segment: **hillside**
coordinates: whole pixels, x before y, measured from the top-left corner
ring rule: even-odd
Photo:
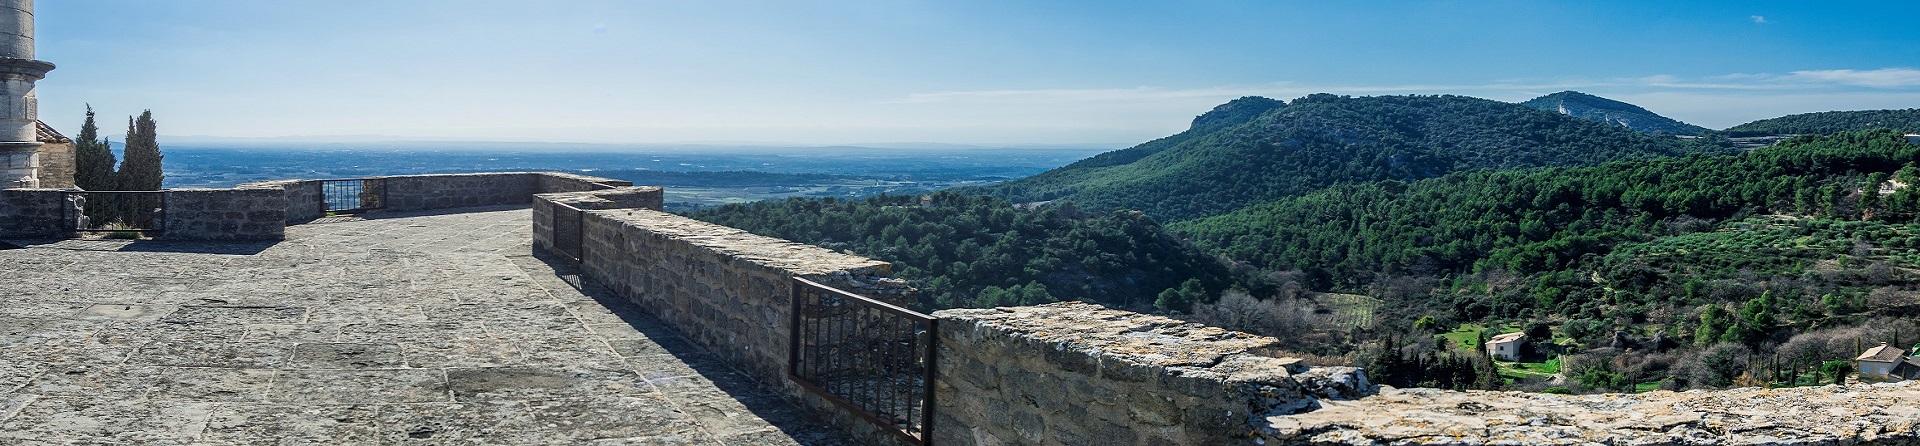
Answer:
[[[1668,118],[1631,104],[1575,91],[1564,91],[1531,99],[1520,104],[1525,106],[1587,120],[1617,125],[1636,131],[1652,134],[1679,135],[1696,135],[1707,133],[1708,129]]]
[[[898,274],[920,289],[923,308],[982,308],[1083,299],[1121,308],[1150,309],[1157,307],[1184,309],[1191,303],[1236,285],[1224,263],[1174,236],[1150,219],[1129,211],[1087,215],[1066,205],[1024,211],[1001,199],[937,192],[924,198],[909,196],[882,196],[856,200],[820,199],[787,199],[724,206],[693,212],[690,217],[766,235],[843,250],[895,263]]]
[[[1920,212],[1920,190],[1891,187],[1920,181],[1920,149],[1896,133],[1883,131],[1820,138],[1804,137],[1745,154],[1621,162],[1597,166],[1465,173],[1413,183],[1387,182],[1347,185],[1171,226],[1204,246],[1272,270],[1301,270],[1327,288],[1379,291],[1385,283],[1430,280],[1438,296],[1419,289],[1397,303],[1462,321],[1524,317],[1601,318],[1607,325],[1646,320],[1651,310],[1670,320],[1650,321],[1664,327],[1700,303],[1744,301],[1766,291],[1785,304],[1826,309],[1907,274],[1895,271],[1916,267],[1911,249],[1920,245],[1912,222]],[[1860,194],[1887,186],[1891,193]]]
[[[1593,164],[1616,160],[1677,155],[1718,149],[1668,138],[1645,135],[1616,126],[1535,110],[1521,105],[1461,96],[1400,96],[1352,97],[1318,94],[1284,104],[1265,98],[1242,98],[1199,117],[1188,131],[1130,148],[1101,155],[1038,175],[968,192],[984,192],[1019,202],[1066,200],[1090,210],[1136,209],[1167,222],[1228,212],[1250,204],[1295,195],[1339,183],[1394,179],[1411,180],[1435,177],[1462,170]]]
[[[1728,128],[1723,132],[1729,137],[1741,137],[1805,134],[1828,134],[1841,132],[1877,129],[1891,129],[1911,133],[1920,131],[1920,108],[1912,109],[1849,111],[1837,111],[1797,114],[1755,121]]]

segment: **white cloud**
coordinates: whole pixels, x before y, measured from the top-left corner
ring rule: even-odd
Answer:
[[[1785,77],[1789,80],[1880,88],[1920,87],[1920,69],[1906,68],[1883,68],[1871,70],[1853,70],[1849,69],[1796,71]]]
[[[1760,24],[1764,25],[1769,23],[1766,17],[1761,15],[1753,15],[1749,17],[1751,21],[1756,24]]]

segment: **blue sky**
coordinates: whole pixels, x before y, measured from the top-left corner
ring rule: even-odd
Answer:
[[[169,136],[366,136],[444,139],[643,143],[704,142],[800,143],[927,142],[982,144],[1130,144],[1176,132],[1212,105],[1246,94],[1288,99],[1320,91],[1359,95],[1452,93],[1515,101],[1568,88],[1633,102],[1669,116],[1714,128],[1788,113],[1848,109],[1920,107],[1920,2],[1437,2],[797,1],[192,0],[41,0],[38,7],[40,57],[60,65],[39,87],[43,119],[73,133],[86,102],[114,120],[151,107]]]

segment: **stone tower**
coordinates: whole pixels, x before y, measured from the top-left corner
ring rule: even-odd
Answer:
[[[41,185],[38,178],[40,141],[35,84],[54,68],[53,64],[35,59],[34,0],[0,0],[0,188],[37,187]]]

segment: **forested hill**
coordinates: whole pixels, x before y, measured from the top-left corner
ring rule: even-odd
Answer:
[[[1675,281],[1739,278],[1750,287],[1765,280],[1763,267],[1784,266],[1796,288],[1831,289],[1845,281],[1805,281],[1799,276],[1819,261],[1831,261],[1850,251],[1863,260],[1879,246],[1907,247],[1920,242],[1906,229],[1819,238],[1791,236],[1794,231],[1824,230],[1827,226],[1773,231],[1788,235],[1786,242],[1710,252],[1699,247],[1701,231],[1768,228],[1762,220],[1729,227],[1749,216],[1782,215],[1789,219],[1912,221],[1920,212],[1920,190],[1903,186],[1920,182],[1920,149],[1895,132],[1881,131],[1818,138],[1802,137],[1748,153],[1612,163],[1600,166],[1463,173],[1414,183],[1386,182],[1346,185],[1247,208],[1229,214],[1172,225],[1173,229],[1234,258],[1272,269],[1301,269],[1331,288],[1363,289],[1397,277],[1447,277],[1496,271],[1523,279],[1512,302],[1483,292],[1460,303],[1461,317],[1510,316],[1535,307],[1565,314],[1620,298],[1618,293],[1696,294]],[[1643,258],[1618,258],[1637,251],[1685,257],[1656,262]],[[1664,250],[1616,251],[1643,243],[1666,244]],[[1614,297],[1594,295],[1604,289]]]
[[[1668,118],[1632,104],[1574,91],[1563,91],[1525,101],[1520,104],[1536,109],[1563,114],[1572,117],[1616,125],[1644,133],[1674,135],[1699,135],[1710,131],[1705,128]]]
[[[1400,96],[1354,97],[1317,94],[1283,104],[1259,98],[1243,98],[1201,117],[1188,132],[1099,156],[1040,175],[967,192],[985,192],[1019,202],[1066,200],[1090,210],[1138,209],[1161,221],[1175,221],[1227,212],[1255,203],[1304,193],[1338,183],[1396,179],[1411,180],[1435,177],[1459,170],[1573,165],[1720,150],[1704,144],[1642,134],[1614,125],[1582,120],[1510,103],[1460,96]]]
[[[1166,231],[1158,224],[1136,212],[1083,213],[1070,206],[1049,206],[1034,210],[1020,209],[1000,199],[943,192],[922,197],[885,196],[856,200],[822,199],[786,199],[723,206],[691,213],[691,217],[756,233],[838,249],[895,263],[897,273],[921,289],[922,306],[933,308],[981,308],[1008,305],[1029,305],[1065,300],[1087,300],[1112,306],[1142,310],[1161,308],[1185,310],[1191,302],[1207,300],[1230,287],[1259,289],[1248,280],[1233,279],[1226,264]]]
[[[1728,136],[1737,137],[1806,134],[1826,134],[1850,131],[1878,129],[1892,129],[1911,133],[1920,131],[1920,108],[1913,109],[1848,111],[1836,111],[1798,114],[1755,121],[1728,128],[1723,132]]]

